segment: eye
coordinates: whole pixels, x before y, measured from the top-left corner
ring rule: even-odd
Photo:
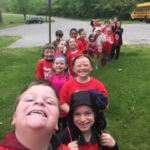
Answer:
[[[74,113],[75,118],[76,117],[79,117],[80,115],[80,113]]]
[[[32,98],[28,99],[24,99],[25,102],[33,102],[35,100]]]

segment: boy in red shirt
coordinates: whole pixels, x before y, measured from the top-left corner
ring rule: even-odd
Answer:
[[[44,48],[42,55],[43,59],[38,62],[37,71],[36,78],[39,79],[44,79],[46,80],[51,72],[53,67],[53,58],[55,53],[55,49],[53,45],[48,43],[48,44],[45,45]]]

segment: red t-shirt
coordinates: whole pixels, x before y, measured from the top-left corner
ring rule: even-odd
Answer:
[[[77,50],[73,52],[72,51],[68,51],[67,57],[69,66],[70,74],[73,76],[75,76],[75,73],[73,71],[73,62],[76,57],[80,55],[82,55],[84,54],[80,51]]]
[[[84,41],[80,38],[78,38],[77,43],[77,48],[78,50],[83,52],[84,53],[85,53],[87,49],[89,44],[87,40],[84,40]]]
[[[93,89],[98,91],[105,95],[107,97],[108,97],[108,93],[106,88],[104,84],[98,80],[92,77],[91,77],[90,81],[89,81],[85,83],[81,83],[76,80],[76,78],[74,78],[66,83],[63,87],[60,93],[60,103],[61,105],[67,103],[70,107],[70,101],[72,94],[79,91],[86,90],[86,91],[91,90]],[[62,111],[61,117],[67,116],[67,114],[63,112]]]
[[[37,71],[36,78],[39,79],[47,79],[49,75],[52,70],[53,66],[53,61],[49,62],[43,59],[44,60],[40,60],[37,67]]]
[[[119,34],[115,33],[114,38],[114,44],[115,46],[119,46],[120,40]],[[117,32],[119,32],[121,30],[117,28],[116,31]]]
[[[105,50],[107,53],[108,54],[110,54],[112,50],[112,44],[110,43],[114,43],[114,39],[113,35],[107,35],[106,38],[106,42],[103,42],[102,45],[102,54]]]
[[[57,51],[54,56],[55,59],[57,56],[60,56],[64,54],[60,52],[58,51]]]

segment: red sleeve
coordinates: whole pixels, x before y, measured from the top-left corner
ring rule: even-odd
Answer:
[[[77,50],[82,51],[83,53],[84,50],[82,42],[79,40],[77,42]]]
[[[89,45],[89,43],[86,39],[85,42],[85,49],[86,51]]]
[[[101,82],[97,80],[97,90],[100,91],[103,95],[104,93],[104,97],[105,95],[108,99],[108,93],[106,88],[104,84]]]
[[[44,79],[43,69],[42,62],[43,61],[39,61],[37,68],[37,72],[36,77],[38,79]]]
[[[69,92],[68,91],[70,87],[68,86],[70,86],[70,82],[69,81],[65,84],[64,85],[61,91],[60,92],[60,104],[62,105],[66,103],[69,105],[70,105],[69,100]]]

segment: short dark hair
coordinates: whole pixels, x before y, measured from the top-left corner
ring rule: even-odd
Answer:
[[[56,36],[63,37],[63,31],[61,30],[57,30],[55,33]]]
[[[69,33],[71,36],[71,32],[74,31],[77,33],[78,33],[78,30],[75,28],[71,28]]]
[[[81,32],[86,30],[82,29],[84,28],[80,28],[78,31],[79,35],[81,35]]]

